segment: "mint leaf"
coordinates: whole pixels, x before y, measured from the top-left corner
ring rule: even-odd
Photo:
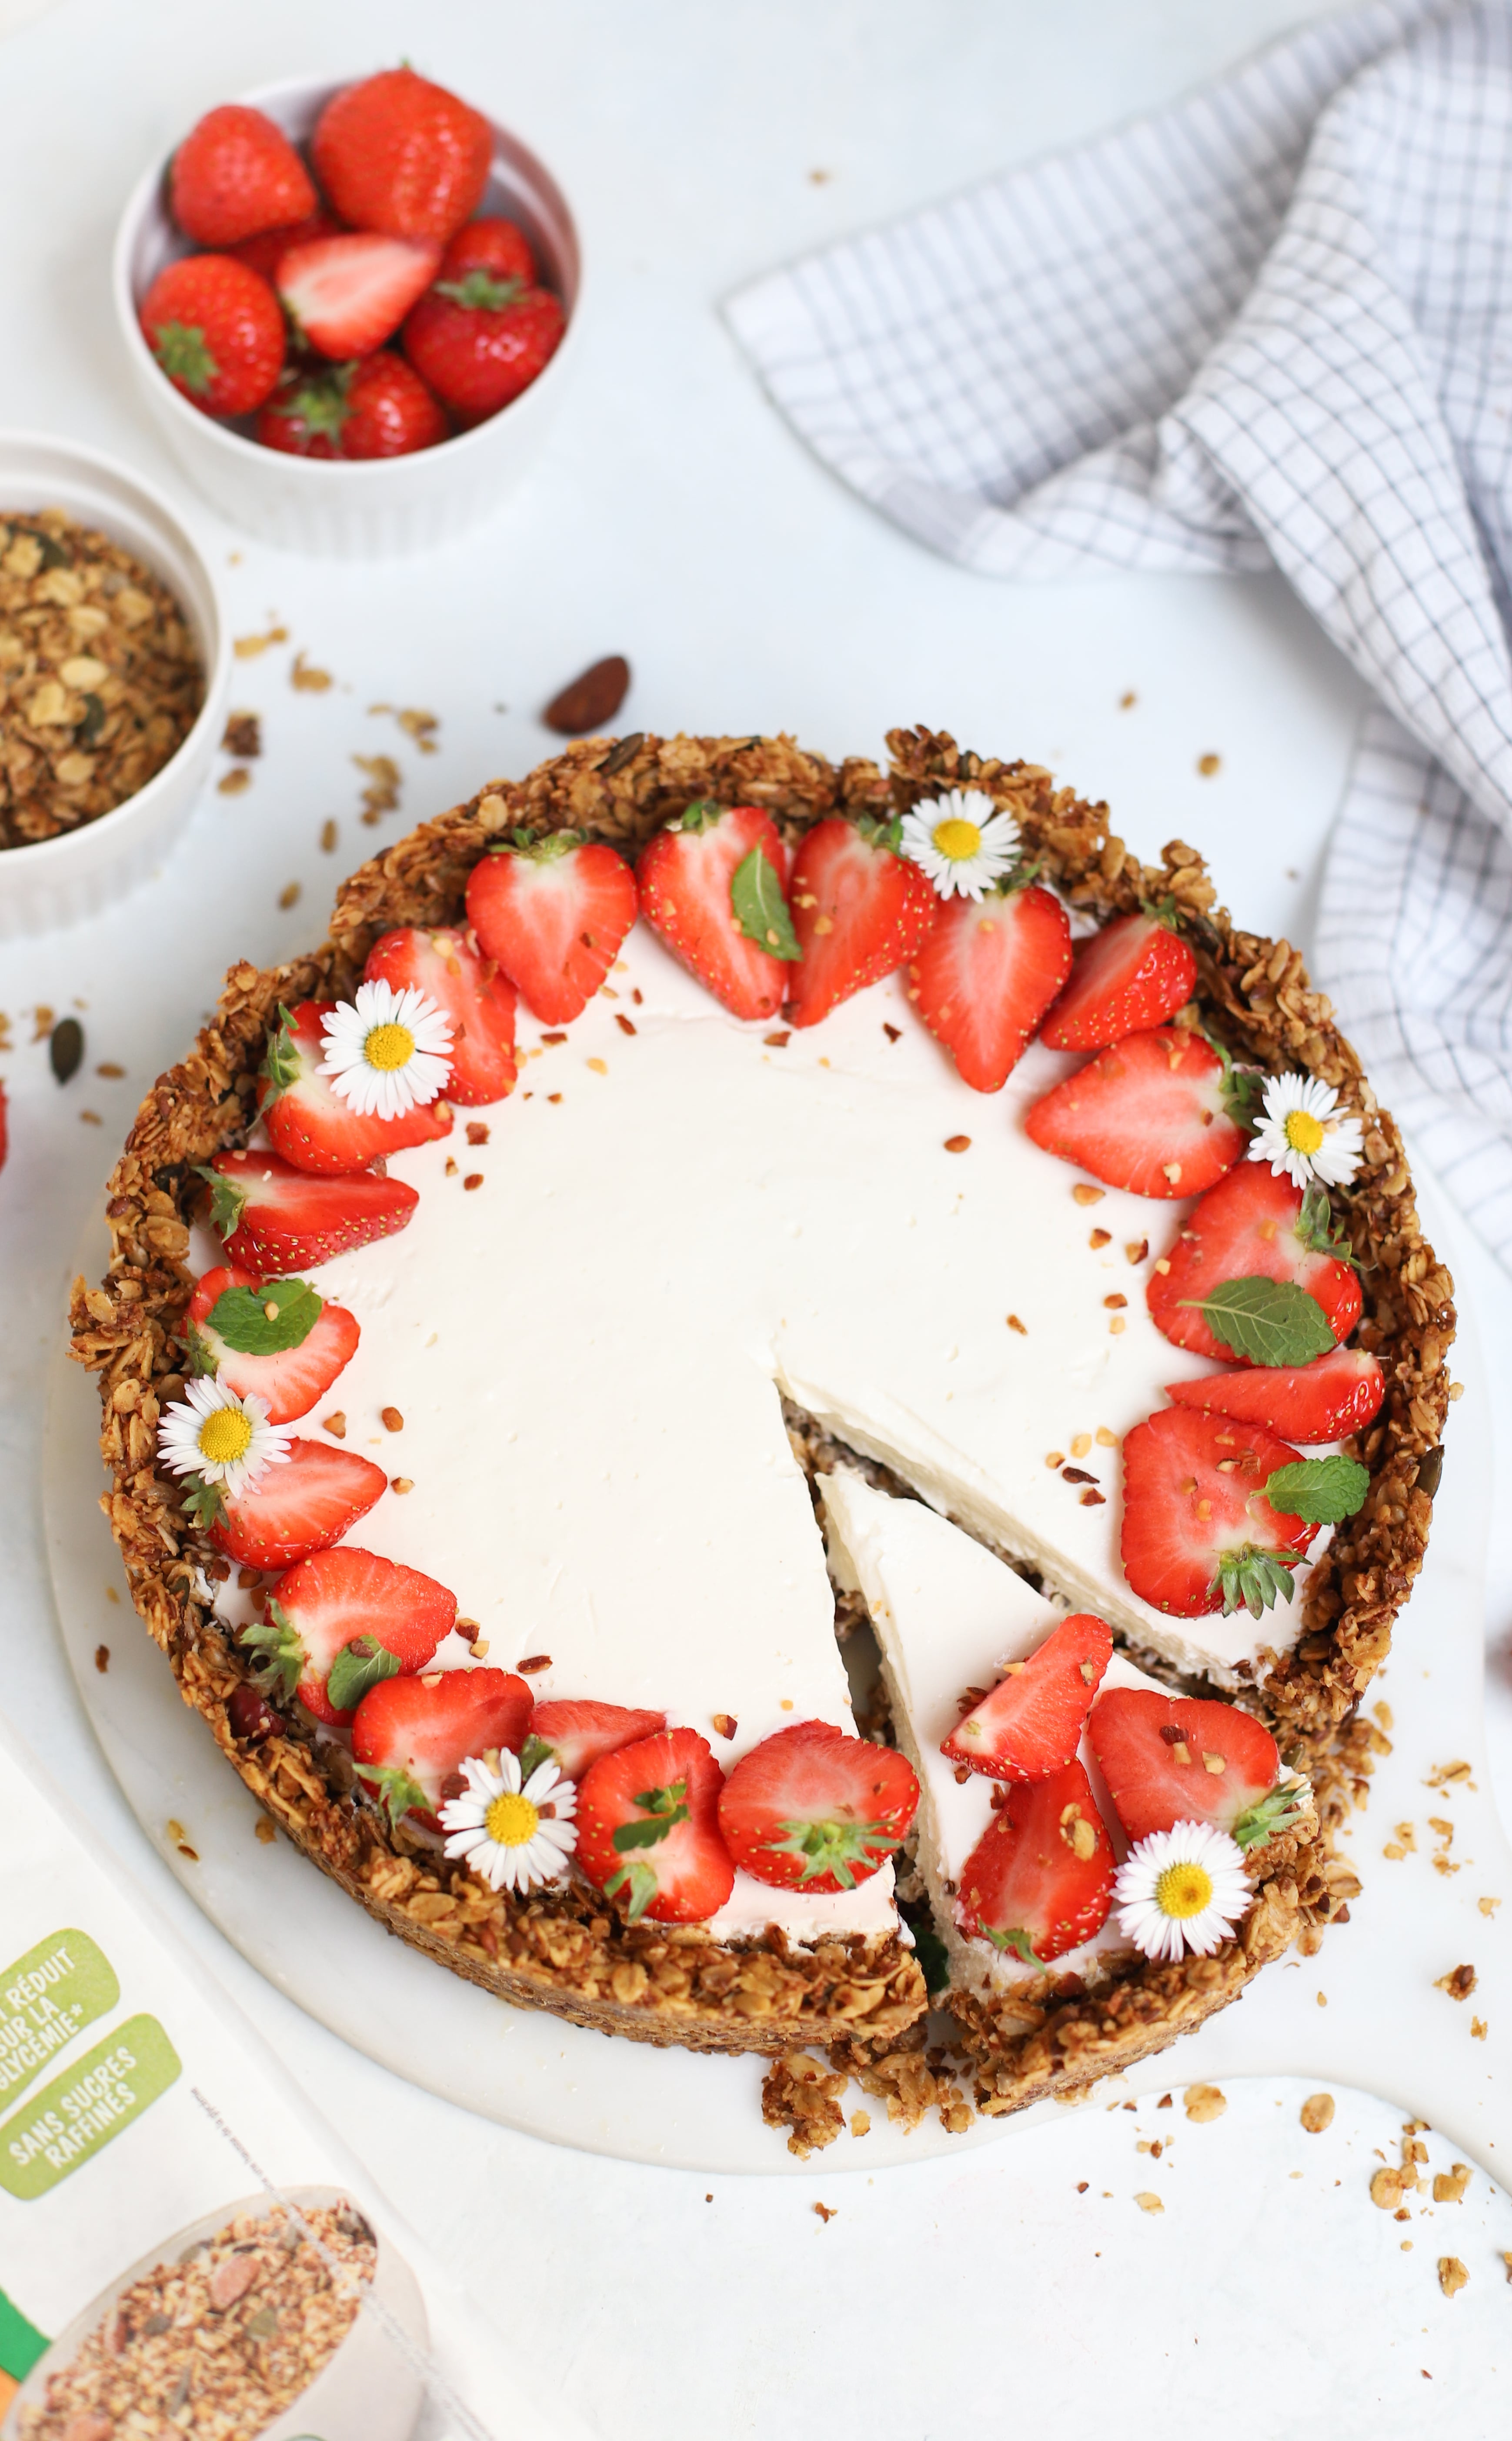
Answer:
[[[1298,1460],[1272,1472],[1266,1484],[1266,1497],[1275,1510],[1313,1524],[1337,1524],[1353,1515],[1361,1506],[1369,1488],[1370,1477],[1365,1466],[1341,1453],[1319,1458]]]
[[[351,1640],[336,1655],[327,1675],[326,1693],[331,1705],[338,1710],[353,1709],[371,1687],[401,1673],[401,1660],[369,1635],[362,1635]]]
[[[520,1752],[520,1767],[522,1787],[541,1764],[556,1761],[555,1751],[546,1741],[531,1733],[527,1738]]]
[[[1299,1563],[1298,1556],[1278,1553],[1249,1545],[1222,1552],[1211,1589],[1221,1591],[1223,1613],[1227,1618],[1242,1606],[1257,1620],[1279,1598],[1289,1602],[1295,1591],[1291,1571]]]
[[[364,1789],[382,1808],[391,1829],[396,1828],[406,1814],[412,1811],[424,1814],[435,1812],[430,1796],[402,1766],[359,1765],[358,1776]]]
[[[1037,1966],[1042,1963],[1035,1954],[1027,1932],[1021,1927],[999,1930],[982,1924],[980,1928],[983,1937],[999,1951],[1012,1950],[1026,1965]]]
[[[207,1318],[208,1324],[231,1351],[259,1356],[273,1355],[302,1345],[320,1316],[324,1301],[308,1283],[295,1279],[266,1281],[259,1290],[237,1286],[222,1293]]]
[[[272,1098],[276,1098],[300,1080],[302,1062],[296,1041],[295,1022],[288,1007],[279,1003],[278,1025],[270,1030],[260,1073],[273,1087]]]
[[[301,1636],[275,1599],[269,1601],[269,1618],[252,1622],[240,1631],[239,1643],[263,1656],[256,1674],[265,1692],[277,1693],[285,1702],[293,1695],[303,1673],[306,1653]]]
[[[1196,1307],[1215,1336],[1240,1356],[1266,1367],[1302,1365],[1336,1347],[1335,1337],[1318,1302],[1296,1284],[1259,1275],[1221,1282],[1205,1300],[1181,1300],[1183,1307]]]
[[[249,1199],[249,1188],[238,1180],[211,1166],[196,1166],[195,1174],[208,1182],[212,1192],[211,1223],[223,1240],[229,1239],[240,1225],[245,1204]]]
[[[657,1892],[658,1883],[654,1867],[640,1862],[633,1862],[621,1867],[603,1887],[605,1896],[612,1897],[622,1890],[628,1890],[631,1898],[626,1920],[632,1925],[638,1923]]]
[[[802,957],[778,875],[760,846],[751,850],[731,874],[730,904],[739,929],[745,937],[780,960],[796,961]]]
[[[1294,1234],[1301,1244],[1309,1251],[1324,1254],[1347,1264],[1358,1272],[1359,1267],[1346,1240],[1335,1224],[1327,1188],[1315,1179],[1306,1188],[1301,1211],[1294,1224]]]

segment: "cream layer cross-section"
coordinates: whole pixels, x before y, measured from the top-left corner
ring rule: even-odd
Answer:
[[[390,1156],[389,1170],[422,1190],[410,1225],[313,1274],[320,1291],[357,1314],[362,1344],[329,1399],[347,1416],[347,1444],[413,1487],[385,1495],[350,1540],[444,1582],[499,1666],[547,1654],[534,1692],[656,1708],[708,1737],[724,1766],[776,1730],[808,1717],[851,1726],[822,1537],[783,1423],[782,1392],[988,1542],[1033,1565],[1071,1607],[1095,1610],[1133,1642],[1232,1688],[1261,1647],[1294,1637],[1301,1600],[1268,1617],[1172,1620],[1133,1596],[1119,1563],[1121,1436],[1161,1404],[1163,1383],[1213,1368],[1169,1346],[1147,1317],[1144,1284],[1188,1208],[1109,1190],[1078,1202],[1078,1173],[1026,1139],[1022,1112],[1075,1061],[1033,1045],[1000,1094],[974,1094],[908,1010],[901,977],[856,996],[809,1032],[738,1023],[639,926],[601,995],[554,1040],[522,1010],[520,1085],[486,1113],[488,1143],[469,1148],[460,1121],[451,1139]],[[891,1872],[884,1870],[855,1893],[783,1894],[742,1878],[712,1928],[725,1937],[780,1922],[794,1939],[892,1924]],[[465,1666],[467,1646],[455,1638],[436,1662]],[[401,1411],[403,1433],[385,1432],[383,1409]]]

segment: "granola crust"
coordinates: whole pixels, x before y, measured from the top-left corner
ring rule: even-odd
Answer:
[[[970,783],[1017,816],[1030,850],[1074,905],[1103,918],[1169,895],[1189,920],[1203,1019],[1240,1057],[1306,1069],[1358,1102],[1366,1121],[1365,1163],[1346,1212],[1366,1296],[1360,1335],[1387,1374],[1386,1406],[1356,1450],[1372,1474],[1368,1499],[1311,1576],[1301,1639],[1289,1655],[1269,1654],[1254,1696],[1291,1756],[1314,1772],[1325,1829],[1363,1787],[1362,1729],[1352,1717],[1423,1557],[1448,1397],[1453,1283],[1420,1235],[1402,1144],[1293,949],[1233,928],[1195,849],[1173,841],[1158,867],[1141,868],[1108,828],[1107,809],[1058,789],[1042,767],[981,758],[923,728],[891,733],[891,770],[854,757],[835,767],[783,737],[582,739],[519,782],[496,781],[367,863],[344,883],[322,948],[274,970],[239,963],[189,1057],[146,1095],[108,1186],[113,1258],[100,1287],[74,1284],[72,1355],[100,1376],[108,1514],[138,1611],[229,1761],[293,1841],[391,1931],[500,1998],[647,2042],[773,2054],[844,2040],[847,2058],[893,2056],[925,2010],[923,1976],[901,1943],[717,1943],[700,1926],[627,1926],[579,1884],[516,1901],[389,1830],[332,1760],[289,1723],[257,1744],[236,1737],[227,1708],[250,1673],[195,1590],[204,1553],[154,1454],[159,1410],[182,1394],[189,1220],[203,1195],[195,1166],[247,1137],[265,1036],[279,1001],[350,996],[374,939],[394,926],[458,921],[469,873],[496,834],[573,828],[633,850],[695,797],[763,805],[790,840],[831,812],[891,814],[944,786]],[[1053,1999],[1028,2026],[1018,2000],[961,2008],[983,2109],[1010,2109],[1119,2070],[1234,1997],[1261,1964],[1339,1908],[1344,1891],[1288,1852],[1266,1879],[1241,1942],[1180,1968],[1143,1966],[1094,1996]]]

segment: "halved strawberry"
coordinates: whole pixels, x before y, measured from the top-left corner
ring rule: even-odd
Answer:
[[[654,837],[642,851],[636,870],[641,913],[681,962],[733,1015],[746,1020],[769,1019],[778,1012],[788,985],[788,968],[800,955],[783,893],[788,868],[787,851],[766,813],[750,806],[725,809],[700,800]],[[737,914],[737,895],[746,914]]]
[[[1025,1122],[1032,1140],[1110,1185],[1150,1197],[1181,1198],[1209,1187],[1241,1158],[1248,1139],[1233,1110],[1243,1097],[1231,1067],[1200,1034],[1173,1027],[1131,1035],[1100,1054],[1032,1106]]]
[[[507,1096],[516,1081],[517,1066],[514,1050],[515,992],[512,984],[470,947],[463,932],[452,929],[406,928],[387,932],[373,945],[365,966],[365,981],[387,981],[396,991],[411,985],[425,993],[443,1011],[452,1028],[451,1073],[445,1091],[448,1100],[466,1107],[494,1103]]]
[[[577,1864],[608,1898],[623,1897],[628,1921],[701,1922],[715,1914],[730,1896],[735,1871],[718,1830],[717,1806],[724,1776],[706,1741],[691,1729],[674,1728],[622,1746],[592,1763],[579,1790]]]
[[[199,1172],[212,1184],[212,1220],[232,1263],[265,1276],[288,1276],[405,1227],[419,1202],[418,1191],[402,1182],[365,1171],[337,1177],[318,1177],[305,1173],[274,1152],[243,1150],[218,1153],[209,1168]]]
[[[920,867],[896,852],[893,827],[830,817],[817,823],[801,841],[794,859],[789,893],[793,928],[802,954],[788,977],[787,1021],[795,1027],[812,1026],[842,1001],[894,971],[923,946],[940,912],[940,902]]]
[[[269,1689],[286,1701],[294,1694],[315,1718],[330,1726],[346,1726],[369,1689],[382,1680],[422,1671],[456,1620],[456,1599],[444,1586],[422,1573],[359,1548],[323,1549],[290,1567],[268,1595],[266,1618],[241,1631],[241,1643],[262,1655],[261,1673]]]
[[[303,1281],[264,1280],[242,1268],[222,1266],[206,1273],[197,1283],[187,1315],[189,1350],[194,1370],[213,1373],[240,1398],[253,1393],[265,1401],[271,1423],[287,1424],[310,1412],[350,1361],[360,1340],[359,1324],[349,1310],[322,1299]],[[314,1305],[314,1315],[302,1336],[265,1352],[228,1345],[225,1330],[240,1338],[277,1339],[280,1313],[268,1317],[265,1308],[281,1303],[285,1316],[293,1310],[299,1320]],[[252,1292],[256,1301],[234,1297],[235,1291]]]
[[[915,1773],[903,1754],[816,1721],[794,1725],[766,1738],[734,1764],[718,1800],[719,1828],[734,1864],[769,1887],[824,1892],[852,1889],[876,1872],[911,1828],[921,1794]]]
[[[297,335],[326,357],[344,360],[367,356],[393,334],[436,276],[442,256],[440,245],[364,231],[349,231],[295,244],[282,253],[277,266],[278,293]]]
[[[481,949],[512,981],[534,1016],[554,1026],[571,1022],[600,988],[635,920],[638,905],[635,875],[614,848],[564,830],[532,844],[501,845],[473,867],[466,893],[467,914]]]
[[[215,1504],[211,1538],[221,1550],[241,1565],[264,1569],[285,1568],[333,1546],[387,1491],[388,1478],[382,1469],[354,1454],[301,1438],[293,1439],[286,1461],[268,1467],[255,1487],[235,1496],[224,1495]]]
[[[321,1024],[337,1004],[304,1001],[292,1010],[280,1006],[278,1023],[271,1030],[258,1087],[260,1112],[276,1149],[298,1169],[316,1175],[347,1175],[364,1170],[375,1157],[448,1135],[454,1123],[450,1102],[444,1098],[414,1106],[395,1119],[359,1112],[336,1094],[330,1079],[316,1073],[326,1054]]]
[[[429,1829],[439,1829],[438,1809],[445,1797],[461,1793],[462,1782],[446,1787],[465,1761],[506,1746],[518,1753],[530,1727],[533,1700],[526,1680],[497,1669],[478,1666],[430,1674],[387,1677],[370,1686],[358,1704],[352,1721],[352,1753],[362,1785],[381,1801],[392,1825],[410,1813]]]
[[[1277,1744],[1261,1723],[1233,1705],[1208,1699],[1179,1698],[1152,1691],[1115,1688],[1098,1697],[1089,1724],[1089,1741],[1121,1823],[1131,1844],[1183,1820],[1214,1824],[1231,1833],[1241,1847],[1251,1847],[1286,1826],[1295,1811],[1291,1791],[1277,1789],[1281,1766]]]
[[[1247,1607],[1256,1618],[1280,1597],[1291,1600],[1293,1570],[1318,1528],[1271,1508],[1264,1490],[1273,1471],[1297,1461],[1297,1451],[1257,1425],[1173,1406],[1130,1429],[1123,1443],[1125,1509],[1120,1552],[1128,1582],[1137,1595],[1163,1612],[1191,1618]]]
[[[1197,980],[1197,962],[1189,945],[1156,913],[1133,913],[1113,919],[1076,948],[1071,975],[1041,1028],[1041,1039],[1050,1048],[1095,1051],[1161,1024],[1190,999]]]
[[[600,1757],[662,1730],[666,1727],[665,1713],[585,1699],[555,1699],[537,1706],[531,1724],[531,1737],[546,1749],[565,1778],[579,1781]]]
[[[1214,1335],[1198,1309],[1215,1289],[1228,1280],[1259,1276],[1295,1284],[1317,1301],[1337,1341],[1342,1344],[1361,1315],[1362,1300],[1358,1274],[1333,1252],[1328,1200],[1321,1186],[1305,1192],[1260,1162],[1245,1161],[1200,1199],[1170,1252],[1150,1276],[1146,1293],[1148,1308],[1158,1327],[1172,1343],[1194,1352],[1235,1363],[1234,1352]]]
[[[1378,1412],[1384,1398],[1384,1376],[1376,1358],[1363,1349],[1337,1347],[1304,1365],[1288,1367],[1250,1366],[1197,1380],[1167,1384],[1165,1395],[1178,1404],[1257,1424],[1300,1446],[1336,1440],[1364,1429]]]
[[[1111,1633],[1103,1620],[1088,1613],[1064,1618],[1027,1660],[1009,1664],[1006,1674],[942,1743],[941,1751],[952,1761],[1002,1781],[1027,1781],[1044,1777],[1075,1758],[1081,1734],[1112,1653]]]
[[[1071,956],[1069,919],[1058,899],[1042,888],[1032,886],[973,899],[959,896],[945,903],[933,931],[909,964],[909,996],[931,1033],[946,1045],[964,1082],[982,1093],[1000,1090],[1069,970]]]
[[[1044,1964],[1094,1937],[1109,1913],[1115,1864],[1113,1850],[1083,1764],[1074,1759],[1042,1780],[1012,1786],[961,1872],[958,1919],[967,1937],[982,1938],[1030,1964]]]

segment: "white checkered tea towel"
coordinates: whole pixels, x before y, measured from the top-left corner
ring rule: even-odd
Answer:
[[[727,312],[772,397],[828,466],[912,534],[976,571],[1024,581],[1120,569],[1282,572],[1376,693],[1327,858],[1316,966],[1380,1092],[1490,1246],[1512,1267],[1512,9],[1377,0],[1309,28],[1174,108],[809,258],[740,292]]]

